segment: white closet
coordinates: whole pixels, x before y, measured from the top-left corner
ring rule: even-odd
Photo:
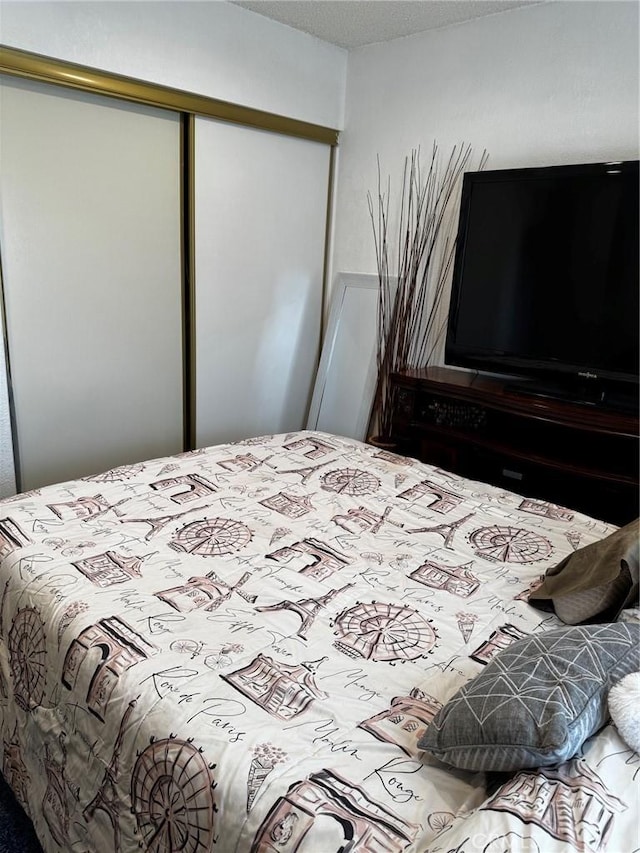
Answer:
[[[180,114],[5,76],[1,81],[0,182],[0,234],[8,343],[15,410],[15,437],[22,490],[101,471],[118,465],[183,450],[182,292],[180,178]]]
[[[91,93],[7,75],[0,78],[0,244],[19,489],[24,490],[203,445],[304,428],[319,356],[328,201],[334,131],[166,90],[142,83],[124,85],[128,96],[170,108],[150,107],[93,92],[117,91],[119,83],[87,70]],[[68,74],[59,64],[28,60],[41,73]]]
[[[195,124],[195,282],[196,325],[195,342],[196,398],[196,445],[203,446],[252,436],[300,429],[304,426],[313,388],[319,352],[324,254],[330,158],[329,145],[199,117]]]

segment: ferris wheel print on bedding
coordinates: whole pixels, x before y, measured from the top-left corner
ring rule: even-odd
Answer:
[[[151,461],[27,493],[2,502],[0,516],[0,708],[3,748],[2,773],[30,815],[45,850],[199,851],[339,851],[348,842],[351,850],[437,851],[477,817],[484,827],[488,808],[518,841],[510,850],[596,850],[594,832],[585,836],[585,797],[609,819],[598,840],[623,848],[634,830],[631,783],[637,770],[612,726],[586,744],[578,762],[535,777],[536,797],[550,797],[549,808],[531,818],[519,799],[490,797],[482,774],[455,771],[427,757],[417,746],[426,728],[460,686],[483,670],[498,652],[522,638],[558,626],[556,617],[530,608],[526,597],[548,568],[579,547],[606,536],[614,528],[561,507],[511,494],[363,444],[316,431],[263,437]],[[563,819],[557,822],[552,792],[563,786]]]

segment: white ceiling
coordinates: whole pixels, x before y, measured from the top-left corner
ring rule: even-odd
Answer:
[[[347,49],[390,40],[424,31],[443,27],[529,5],[535,5],[544,0],[231,0],[234,4]]]

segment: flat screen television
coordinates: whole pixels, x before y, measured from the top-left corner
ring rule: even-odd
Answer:
[[[464,174],[445,354],[447,364],[534,380],[521,385],[522,391],[564,397],[591,404],[634,406],[637,399],[639,356],[639,208],[638,161],[472,172]]]

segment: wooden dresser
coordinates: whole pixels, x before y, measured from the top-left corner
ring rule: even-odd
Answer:
[[[469,478],[491,483],[525,495],[553,502],[617,524],[623,524],[638,517],[639,477],[639,416],[548,398],[528,396],[510,389],[506,381],[448,368],[429,369],[393,374],[394,400],[392,438],[397,442],[399,451]]]

